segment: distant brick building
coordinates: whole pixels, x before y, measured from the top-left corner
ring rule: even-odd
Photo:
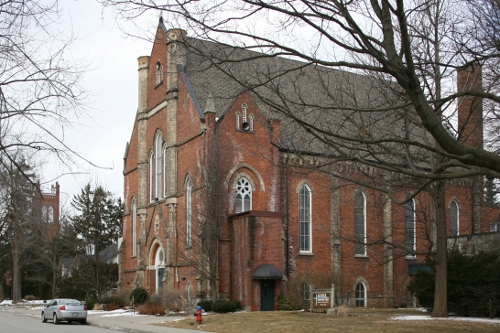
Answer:
[[[43,229],[47,231],[47,236],[48,234],[51,238],[59,232],[60,224],[60,187],[57,181],[55,185],[51,185],[50,190],[42,189],[39,182],[37,185],[37,189],[35,193],[35,208],[38,212],[38,216],[40,216],[40,221],[44,227]]]
[[[274,310],[277,296],[284,288],[295,289],[300,298],[308,299],[309,283],[321,288],[335,284],[338,300],[351,306],[393,307],[409,304],[406,288],[412,265],[424,262],[423,253],[431,250],[434,232],[429,222],[432,210],[428,193],[423,192],[405,205],[397,205],[385,194],[361,185],[366,180],[385,176],[377,170],[367,167],[359,168],[347,163],[335,165],[335,174],[347,176],[339,177],[315,168],[318,158],[312,146],[299,156],[291,146],[294,142],[300,145],[304,139],[288,120],[279,117],[254,94],[245,90],[215,65],[216,59],[207,60],[198,51],[205,49],[220,54],[227,50],[216,44],[188,38],[183,30],[176,29],[167,30],[160,20],[151,55],[138,58],[139,102],[135,122],[124,160],[124,241],[121,254],[120,287],[128,291],[142,286],[151,293],[175,291],[186,293],[188,305],[192,307],[197,299],[221,297],[235,299],[251,310]],[[473,178],[449,182],[446,189],[447,223],[450,237],[487,231],[490,221],[481,221],[486,210],[477,199]],[[304,80],[302,87],[314,97],[314,73],[309,69],[298,72],[297,81]],[[251,65],[233,64],[228,69],[253,75]],[[362,80],[362,76],[337,72],[354,80]],[[394,190],[404,195],[411,187]],[[344,179],[358,178],[358,185]],[[185,46],[190,43],[198,46],[192,49]]]

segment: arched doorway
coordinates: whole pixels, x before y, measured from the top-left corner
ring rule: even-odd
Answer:
[[[154,265],[155,263],[156,277],[156,291],[157,293],[161,293],[163,289],[163,284],[165,277],[164,278],[165,270],[165,257],[163,249],[161,246],[158,246],[156,250],[155,260]]]

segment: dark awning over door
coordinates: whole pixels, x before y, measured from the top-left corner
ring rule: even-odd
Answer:
[[[252,274],[252,279],[282,279],[283,275],[281,271],[276,267],[270,264],[262,264],[256,268]]]

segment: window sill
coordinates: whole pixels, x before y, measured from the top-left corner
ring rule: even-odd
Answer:
[[[405,258],[407,260],[417,260],[417,257],[414,255],[406,255]]]
[[[312,252],[300,252],[299,250],[299,256],[314,256],[314,253]]]
[[[363,255],[359,254],[355,254],[354,257],[357,258],[366,259],[370,258],[365,254],[361,254]]]

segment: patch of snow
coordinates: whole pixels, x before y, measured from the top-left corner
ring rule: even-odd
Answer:
[[[500,325],[500,318],[494,319],[484,318],[462,317],[455,317],[451,316],[451,317],[440,318],[432,317],[428,315],[409,315],[405,316],[398,316],[392,317],[389,319],[394,320],[410,320],[408,321],[415,320],[444,320],[457,321],[474,322],[483,323],[496,324]]]

